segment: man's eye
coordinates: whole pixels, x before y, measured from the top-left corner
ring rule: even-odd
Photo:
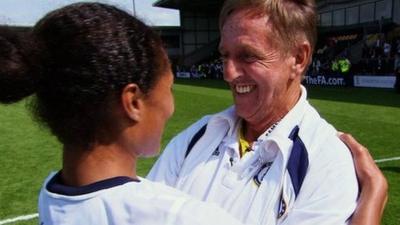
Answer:
[[[244,62],[251,63],[257,61],[257,57],[253,55],[244,55],[243,54],[242,59]]]

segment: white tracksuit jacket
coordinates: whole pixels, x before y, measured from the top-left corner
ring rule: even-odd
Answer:
[[[41,191],[39,199],[39,224],[42,225],[209,225],[213,224],[224,225],[243,225],[224,210],[214,204],[205,203],[195,199],[173,188],[141,178],[137,181],[127,177],[116,177],[101,181],[82,187],[74,187],[66,186],[59,182],[59,174],[52,173],[46,180]]]
[[[206,116],[176,136],[168,145],[150,172],[147,178],[179,189],[202,200],[217,203],[241,221],[247,223],[267,225],[340,225],[345,224],[354,211],[358,194],[358,184],[350,152],[337,136],[334,128],[319,116],[317,112],[306,100],[306,91],[303,86],[301,97],[293,109],[284,117],[270,134],[264,133],[252,145],[252,151],[239,158],[238,132],[241,119],[236,116],[234,106],[212,116]],[[185,157],[189,144],[193,137],[206,123],[206,128],[205,132],[191,149],[189,155]]]

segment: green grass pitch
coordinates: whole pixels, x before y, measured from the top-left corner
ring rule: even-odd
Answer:
[[[26,101],[11,105],[0,105],[0,221],[22,215],[36,213],[38,192],[43,181],[50,171],[58,170],[60,168],[61,146],[45,129],[38,126],[32,119],[25,107]],[[362,143],[367,146],[375,159],[387,158],[400,156],[400,94],[396,94],[393,90],[383,89],[351,88],[328,88],[308,87],[308,94],[311,102],[327,120],[340,130],[351,133]],[[179,131],[206,114],[217,112],[229,106],[232,102],[231,95],[225,84],[221,81],[197,80],[177,80],[174,89],[176,105],[175,114],[168,124],[163,139],[163,146]],[[389,199],[382,225],[400,225],[400,161],[391,161],[378,164],[387,178],[390,186]],[[139,175],[144,176],[156,159],[142,159],[138,166]],[[17,222],[12,224],[37,224],[37,218],[27,221]]]

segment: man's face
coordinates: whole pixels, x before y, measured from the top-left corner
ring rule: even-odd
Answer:
[[[291,107],[289,99],[294,99],[288,96],[293,95],[292,90],[289,86],[295,78],[300,80],[300,77],[294,75],[293,68],[295,60],[290,54],[286,54],[270,40],[273,39],[271,28],[268,28],[268,16],[262,16],[254,17],[247,14],[248,10],[238,10],[228,17],[222,28],[219,49],[222,56],[224,67],[224,79],[229,84],[232,91],[238,116],[250,123],[264,123],[275,122],[285,115]]]

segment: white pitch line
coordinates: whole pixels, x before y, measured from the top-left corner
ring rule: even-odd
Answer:
[[[387,158],[375,160],[376,163],[380,163],[389,161],[393,161],[400,160],[400,157],[393,157],[391,158]]]
[[[37,212],[36,214],[25,215],[16,217],[14,218],[2,220],[0,221],[0,225],[11,223],[13,223],[19,221],[24,221],[33,219],[38,217],[38,216]]]

